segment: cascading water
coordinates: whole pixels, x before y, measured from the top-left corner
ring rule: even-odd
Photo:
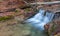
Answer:
[[[46,11],[42,9],[40,9],[38,13],[34,16],[26,21],[27,22],[31,24],[32,26],[41,30],[44,30],[44,25],[50,22],[53,18],[54,14],[52,12],[48,11],[44,12]]]
[[[26,20],[26,22],[30,24],[31,26],[32,24],[31,33],[32,31],[31,36],[47,36],[49,35],[46,35],[45,31],[44,30],[44,25],[52,21],[54,15],[55,14],[50,11],[46,11],[42,9],[40,9],[38,13],[34,16]]]

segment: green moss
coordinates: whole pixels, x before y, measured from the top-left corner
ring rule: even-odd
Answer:
[[[0,21],[6,20],[12,18],[12,16],[7,16],[3,17],[0,17]]]
[[[30,8],[26,8],[25,10],[24,8],[25,12],[29,12],[31,9]]]
[[[19,12],[19,10],[15,10],[15,12]]]

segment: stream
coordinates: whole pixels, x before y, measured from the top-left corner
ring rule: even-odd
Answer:
[[[42,9],[40,9],[38,13],[34,16],[26,20],[26,22],[30,24],[31,25],[32,25],[31,33],[32,31],[31,36],[47,36],[45,33],[44,29],[44,25],[52,21],[54,14],[55,13],[51,13],[53,12],[46,10],[48,11],[46,11]]]

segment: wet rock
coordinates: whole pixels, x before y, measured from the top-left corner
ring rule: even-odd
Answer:
[[[49,23],[45,25],[45,29],[48,33],[49,36],[58,36],[58,35],[60,32],[60,18],[56,18],[56,19]]]
[[[53,20],[54,19],[60,18],[60,12],[59,12],[55,13]]]

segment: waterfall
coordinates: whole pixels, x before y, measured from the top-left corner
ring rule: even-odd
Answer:
[[[52,21],[54,15],[55,14],[50,11],[46,11],[42,9],[40,9],[38,13],[34,16],[26,20],[26,22],[30,23],[33,27],[38,28],[40,30],[44,30],[44,25],[50,22],[51,21]]]

